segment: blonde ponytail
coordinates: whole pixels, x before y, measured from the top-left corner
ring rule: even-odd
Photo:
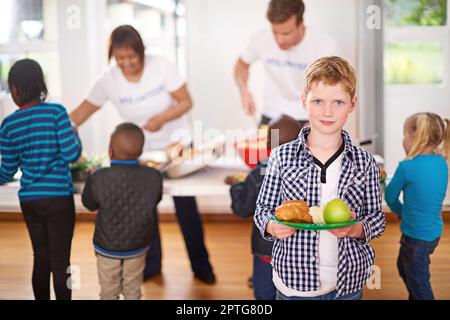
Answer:
[[[445,131],[443,141],[443,153],[447,160],[448,161],[450,161],[450,121],[449,119],[445,119]]]
[[[415,119],[415,126],[413,123],[412,131],[415,137],[413,143],[409,152],[406,158],[410,159],[420,154],[427,145],[429,141],[430,121],[429,116],[425,113],[420,113],[422,114],[417,114],[413,116],[411,120],[414,121]]]
[[[405,129],[413,138],[412,144],[407,156],[408,160],[422,153],[426,147],[433,147],[433,152],[441,154],[448,160],[450,160],[450,120],[443,120],[438,114],[427,112],[422,113],[416,113],[408,118],[405,123]]]

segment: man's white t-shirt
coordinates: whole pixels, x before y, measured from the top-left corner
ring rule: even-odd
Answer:
[[[304,73],[308,66],[318,59],[322,57],[334,55],[339,55],[339,50],[337,42],[329,36],[310,27],[306,27],[303,40],[295,46],[287,50],[280,49],[270,28],[263,29],[252,35],[245,51],[241,54],[241,58],[245,63],[250,64],[258,60],[262,62],[265,72],[264,102],[261,110],[263,115],[273,118],[285,114],[293,117],[298,120],[307,120],[307,113],[302,107],[301,97],[303,93],[304,77]]]
[[[316,291],[303,292],[287,287],[275,271],[273,271],[273,281],[276,288],[285,296],[314,297],[324,295],[333,291],[336,289],[337,279],[338,257],[338,238],[326,230],[324,231],[319,231],[319,269],[320,289]],[[338,190],[338,186],[342,163],[343,153],[341,153],[328,167],[326,170],[326,183],[321,183],[321,204],[324,205],[332,199],[337,198]],[[320,169],[316,163],[316,166],[320,172]]]
[[[116,65],[109,67],[98,79],[88,94],[87,101],[96,106],[102,107],[107,101],[111,101],[117,108],[120,114],[126,121],[134,123],[141,127],[145,125],[150,118],[166,110],[171,107],[174,101],[169,93],[180,89],[186,82],[171,63],[163,57],[151,55],[145,57],[143,73],[139,82],[134,83],[127,80],[120,68]],[[172,135],[176,135],[181,131],[175,131],[178,129],[190,133],[190,125],[186,115],[181,116],[181,117],[164,124],[162,128],[156,132],[150,132],[144,129],[145,137],[144,151],[165,149],[170,144],[178,141],[175,136],[172,139]],[[186,143],[186,138],[181,141]]]

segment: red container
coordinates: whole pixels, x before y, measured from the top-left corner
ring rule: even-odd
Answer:
[[[247,140],[238,142],[234,145],[240,157],[246,164],[250,169],[254,169],[257,165],[258,162],[263,160],[270,156],[270,149],[267,148],[267,143],[265,139],[256,139],[252,140]]]

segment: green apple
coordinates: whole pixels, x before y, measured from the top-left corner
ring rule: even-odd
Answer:
[[[327,224],[343,223],[347,222],[351,220],[351,213],[350,209],[346,203],[342,200],[337,198],[330,201],[326,204],[324,211],[324,218]]]

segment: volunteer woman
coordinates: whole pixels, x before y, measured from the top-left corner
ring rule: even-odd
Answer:
[[[144,128],[145,134],[145,151],[166,149],[172,142],[171,137],[175,130],[180,129],[189,130],[189,123],[186,114],[192,107],[192,102],[184,80],[173,66],[163,57],[151,55],[145,56],[145,48],[141,36],[132,26],[126,25],[117,28],[112,32],[109,45],[109,59],[115,58],[116,65],[109,67],[98,79],[80,106],[71,113],[70,117],[76,126],[83,124],[88,118],[102,107],[107,101],[111,101],[117,108],[122,117],[127,121],[132,122]],[[173,197],[177,216],[187,248],[195,277],[204,282],[212,284],[215,279],[204,242],[202,222],[199,215],[194,197]],[[148,278],[161,273],[161,247],[158,228],[156,224],[152,247],[148,255],[144,277]]]

